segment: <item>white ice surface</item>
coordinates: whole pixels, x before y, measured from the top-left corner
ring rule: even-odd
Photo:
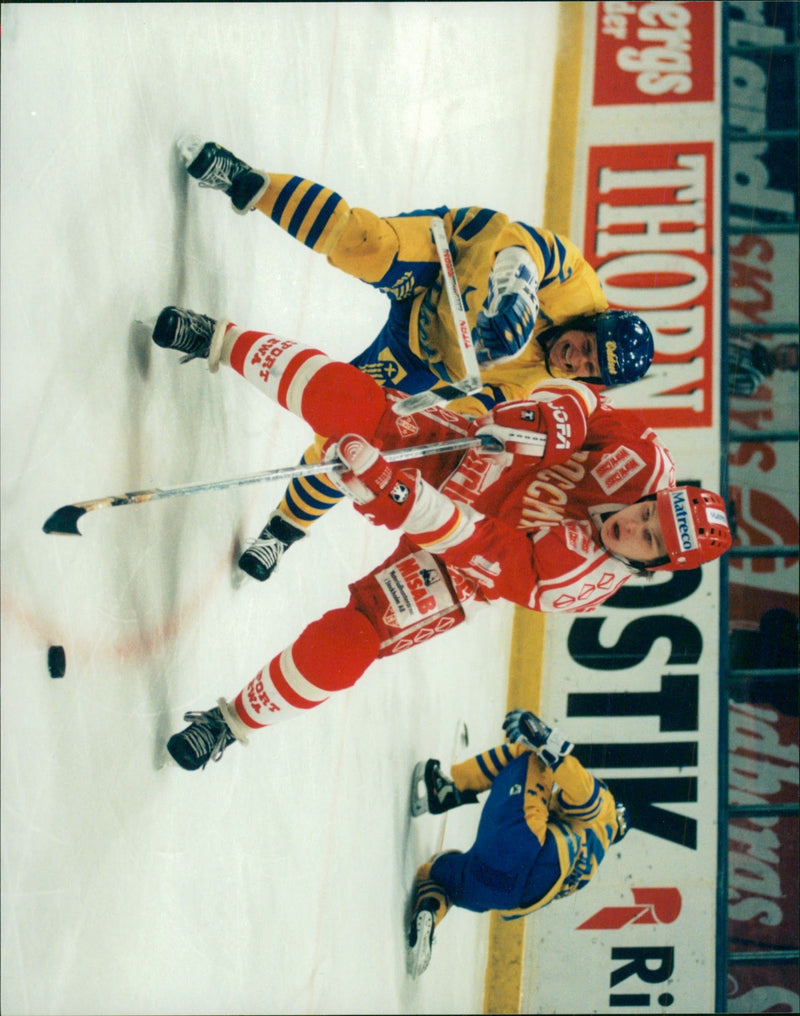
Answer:
[[[165,739],[182,725],[182,713],[233,695],[313,618],[346,600],[346,585],[382,559],[395,542],[343,504],[288,556],[271,583],[239,582],[233,564],[243,540],[259,530],[281,490],[263,486],[101,511],[83,518],[81,539],[43,534],[43,521],[61,504],[132,490],[232,476],[294,462],[310,432],[229,372],[216,375],[154,348],[137,322],[171,302],[280,332],[349,360],[373,338],[386,316],[386,298],[333,269],[257,214],[238,218],[222,195],[198,190],[175,161],[173,141],[187,127],[221,142],[263,169],[304,174],[336,188],[352,203],[386,214],[439,204],[485,204],[535,224],[542,218],[558,4],[10,4],[2,8],[2,1012],[12,1014],[482,1012],[488,917],[454,910],[439,930],[430,968],[416,983],[405,975],[402,918],[413,873],[435,848],[438,820],[407,818],[409,775],[418,757],[449,757],[456,719],[466,718],[475,751],[497,743],[505,701],[511,610],[497,606],[473,612],[467,625],[395,660],[378,662],[356,686],[304,718],[258,734],[200,774],[162,766]],[[447,844],[468,847],[479,810],[466,809],[449,820]],[[50,679],[45,656],[51,643],[66,647],[66,677]]]

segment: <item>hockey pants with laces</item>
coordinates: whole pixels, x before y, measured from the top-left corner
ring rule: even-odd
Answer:
[[[437,559],[402,537],[395,552],[379,568],[352,585],[348,603],[309,624],[297,639],[265,665],[231,703],[239,720],[249,729],[258,729],[315,707],[336,692],[352,686],[378,657],[397,653],[462,622],[464,614],[445,569]],[[397,429],[397,444],[401,444],[407,424],[391,412],[391,395],[354,366],[332,360],[324,353],[268,333],[240,330],[230,323],[220,322],[214,342],[222,341],[218,358],[275,401],[306,421],[318,433],[334,437],[355,432],[371,440],[379,430],[389,447],[392,427]],[[410,610],[407,617],[393,618],[384,590],[385,582],[396,581],[413,590],[424,574],[425,610]],[[464,434],[464,420],[448,424],[446,419],[429,423],[426,430],[415,436],[415,443],[426,443]],[[436,484],[451,471],[454,461],[451,453],[419,460],[429,480]],[[217,367],[212,355],[210,369]],[[433,603],[428,591],[434,587]]]
[[[429,878],[454,905],[478,912],[497,910],[506,921],[518,918],[580,888],[593,877],[607,850],[613,830],[615,802],[607,786],[593,776],[572,753],[561,761],[556,775],[529,751],[506,763],[501,758],[505,745],[453,766],[451,774],[458,787],[491,788],[484,806],[474,844],[467,852],[452,851],[432,858]],[[503,766],[494,776],[488,775],[499,764]]]
[[[474,845],[464,853],[453,851],[441,855],[434,860],[430,874],[430,879],[441,887],[454,905],[477,912],[492,910],[509,911],[544,895],[559,879],[560,869],[556,842],[546,832],[554,773],[540,765],[534,756],[526,753],[507,765],[494,780],[482,811]]]

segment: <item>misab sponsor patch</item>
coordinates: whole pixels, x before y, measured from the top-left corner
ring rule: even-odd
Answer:
[[[386,624],[396,628],[404,628],[453,604],[453,597],[437,563],[429,554],[417,553],[403,558],[377,573],[376,580],[389,604],[383,618]]]
[[[622,445],[613,451],[603,456],[595,467],[591,470],[591,474],[605,493],[609,495],[619,490],[630,478],[638,473],[645,465],[643,459],[632,450]]]

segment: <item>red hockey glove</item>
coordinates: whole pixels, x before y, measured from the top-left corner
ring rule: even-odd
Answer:
[[[346,468],[332,473],[331,478],[335,485],[354,500],[358,510],[369,517],[375,524],[381,524],[393,529],[401,527],[414,503],[417,475],[414,470],[394,469],[366,439],[359,435],[349,434],[330,446],[325,456],[326,460],[338,459]]]
[[[476,436],[493,438],[502,444],[503,450],[515,455],[524,455],[539,460],[538,465],[546,466],[566,461],[584,442],[587,431],[587,406],[579,395],[570,391],[561,392],[547,391],[525,400],[503,403],[497,406],[482,420],[478,421],[481,425],[476,432]]]
[[[472,534],[476,515],[470,508],[457,504],[422,478],[418,470],[393,468],[362,436],[350,434],[343,437],[332,450],[347,469],[332,475],[333,482],[355,501],[357,509],[373,523],[392,529],[402,528],[419,545],[435,553],[457,544]]]

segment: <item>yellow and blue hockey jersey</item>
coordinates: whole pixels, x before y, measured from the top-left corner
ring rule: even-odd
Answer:
[[[614,797],[603,782],[597,779],[570,753],[560,764],[556,773],[545,767],[531,750],[520,744],[503,744],[452,766],[451,776],[459,790],[484,791],[490,789],[496,776],[513,760],[527,753],[528,761],[525,784],[521,789],[526,823],[542,845],[548,832],[556,840],[560,877],[545,895],[530,906],[498,912],[506,919],[521,917],[548,904],[557,898],[569,895],[583,888],[595,875],[617,833],[616,804]]]
[[[487,295],[488,279],[498,251],[520,245],[532,256],[539,273],[539,312],[531,338],[516,354],[481,369],[484,393],[451,402],[449,408],[464,415],[479,416],[497,402],[525,398],[537,384],[550,377],[545,367],[544,351],[538,339],[544,331],[579,316],[607,311],[609,305],[596,274],[573,242],[546,229],[511,221],[505,214],[478,206],[452,209],[443,206],[391,217],[380,217],[365,209],[351,208],[337,192],[302,177],[270,173],[270,185],[256,207],[304,245],[326,256],[330,264],[386,293],[394,301],[410,301],[409,347],[444,383],[463,379],[464,369],[455,325],[442,286],[438,256],[429,231],[431,217],[443,218],[471,330]]]

